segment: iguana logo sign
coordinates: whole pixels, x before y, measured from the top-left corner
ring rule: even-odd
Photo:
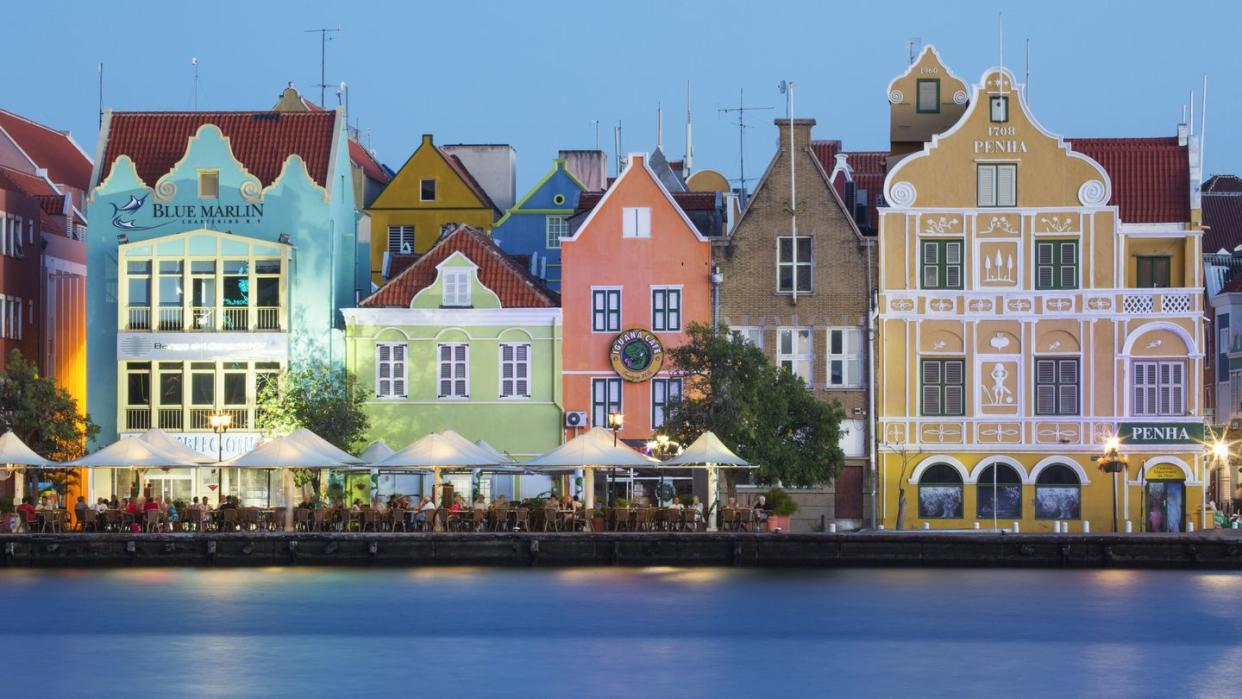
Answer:
[[[635,328],[625,330],[616,336],[610,345],[610,359],[615,372],[627,381],[636,382],[646,381],[656,374],[662,366],[664,358],[664,350],[658,338],[647,330]]]

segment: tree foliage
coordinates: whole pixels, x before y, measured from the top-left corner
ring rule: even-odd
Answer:
[[[40,375],[36,364],[26,360],[17,349],[9,354],[6,371],[0,375],[0,433],[11,430],[32,449],[43,457],[57,461],[76,459],[84,454],[87,440],[98,434],[99,428],[87,415],[81,412],[75,399],[51,379]]]
[[[819,402],[811,395],[802,379],[769,363],[762,350],[723,327],[714,333],[710,325],[694,323],[688,328],[689,342],[667,352],[674,369],[684,380],[683,397],[671,405],[664,430],[684,444],[709,428],[742,457],[760,466],[758,474],[761,481],[801,487],[821,486],[837,476],[845,459],[840,446],[840,423],[845,414],[838,403]]]

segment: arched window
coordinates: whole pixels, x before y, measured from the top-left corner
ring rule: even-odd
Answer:
[[[926,519],[934,518],[953,519],[963,517],[963,483],[960,473],[950,465],[941,463],[930,466],[921,475],[918,488],[919,508],[919,517]]]
[[[1061,464],[1053,464],[1043,469],[1036,478],[1035,511],[1036,519],[1075,520],[1081,518],[1081,483],[1077,473],[1068,466]]]
[[[1011,465],[994,463],[984,468],[976,481],[977,495],[977,516],[981,518],[1002,517],[1019,519],[1022,515],[1022,477]]]

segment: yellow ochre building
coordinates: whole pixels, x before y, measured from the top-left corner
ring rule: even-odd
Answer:
[[[878,494],[880,517],[886,528],[1020,527],[1021,531],[1112,531],[1115,492],[1119,530],[1129,522],[1135,531],[1178,531],[1209,526],[1203,487],[1208,460],[1202,440],[1203,294],[1198,187],[1201,176],[1198,140],[1183,125],[1169,138],[1071,139],[1049,132],[1030,114],[1023,87],[1004,67],[988,69],[968,93],[930,47],[889,87],[894,143],[880,216],[877,394]],[[1128,465],[1124,473],[1104,473],[1096,462],[1114,436]]]

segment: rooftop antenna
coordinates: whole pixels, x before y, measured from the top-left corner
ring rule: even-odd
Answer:
[[[338,33],[341,31],[339,24],[337,28],[321,28],[304,30],[304,33],[321,33],[321,76],[319,86],[321,90],[319,103],[321,106],[325,104],[326,84],[326,79],[325,75],[326,67],[326,42],[332,38],[329,34]]]
[[[1003,54],[1003,13],[998,12],[998,66],[1003,69],[1004,65]]]
[[[657,107],[657,149],[663,151],[662,130],[662,104],[658,102]]]
[[[102,62],[97,65],[98,75],[98,91],[99,113],[99,123],[101,127],[104,113],[103,104],[104,74],[104,65]]]
[[[1202,106],[1200,112],[1199,151],[1199,178],[1202,182],[1202,176],[1205,171],[1204,166],[1204,153],[1206,118],[1206,107],[1207,85],[1208,80],[1206,74],[1203,76],[1203,84],[1201,97],[1202,101]]]
[[[921,44],[921,39],[918,37],[912,37],[907,40],[908,61],[910,65],[914,64],[917,57],[917,51]]]
[[[1194,124],[1195,118],[1194,106],[1195,108],[1195,95],[1192,88],[1189,95],[1189,118],[1188,123],[1189,135],[1192,136],[1195,134]]]
[[[192,103],[194,112],[198,110],[198,88],[199,78],[198,61],[196,57],[192,57],[191,60],[194,72],[193,85],[193,96]]]
[[[789,152],[791,184],[791,192],[790,209],[791,221],[790,238],[792,253],[792,264],[793,275],[791,287],[791,302],[796,305],[798,289],[798,247],[796,181],[795,163],[796,159],[793,110],[795,83],[782,80],[778,85],[779,92],[786,95],[789,126]]]
[[[744,133],[746,128],[751,128],[745,122],[746,112],[770,110],[774,108],[769,106],[747,107],[744,102],[744,89],[739,89],[739,101],[737,106],[720,108],[716,111],[721,114],[736,113],[739,138],[739,168],[740,204],[744,205],[746,201],[746,182],[744,164]]]
[[[599,132],[600,120],[597,119],[590,121],[594,128],[595,144],[595,149],[599,151]]]
[[[620,177],[622,167],[621,154],[621,136],[622,130],[621,121],[618,122],[614,132],[616,169],[616,177]]]
[[[685,153],[683,161],[683,175],[688,178],[692,171],[693,150],[692,141],[691,87],[691,82],[687,80],[686,95],[686,114]]]
[[[1029,105],[1030,96],[1029,93],[1029,86],[1031,69],[1030,52],[1030,40],[1028,36],[1025,41],[1025,66],[1024,89],[1024,96]]]

